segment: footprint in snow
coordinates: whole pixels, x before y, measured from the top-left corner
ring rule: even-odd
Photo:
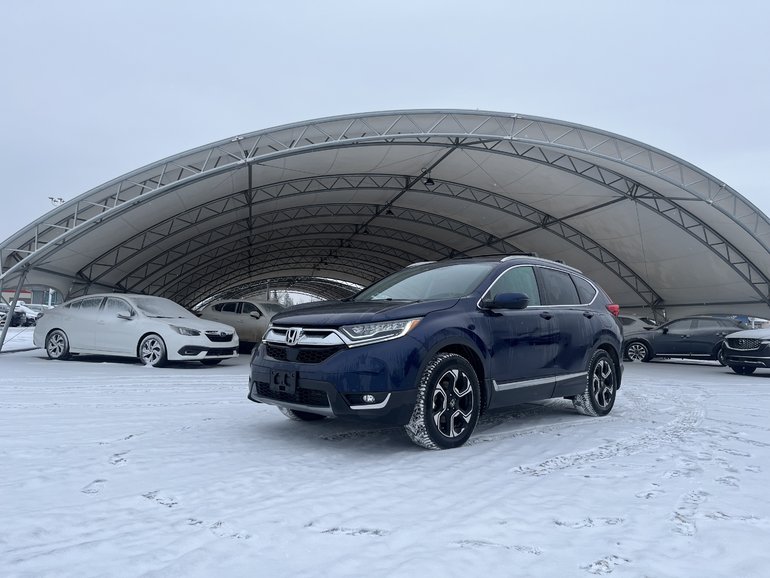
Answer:
[[[81,490],[82,493],[91,494],[95,494],[101,491],[103,484],[108,480],[101,479],[97,479],[84,486]]]
[[[112,455],[109,460],[109,463],[113,465],[120,466],[125,465],[126,459],[124,456],[130,452],[130,450],[120,452]]]
[[[610,555],[597,561],[585,566],[581,566],[581,568],[592,574],[607,574],[612,573],[615,567],[619,565],[626,564],[631,562],[629,559],[615,555]]]

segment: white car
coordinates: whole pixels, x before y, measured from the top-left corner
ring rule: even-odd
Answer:
[[[130,294],[99,294],[78,298],[44,312],[38,318],[33,337],[34,345],[45,348],[50,359],[66,359],[75,353],[133,357],[150,366],[162,366],[168,361],[199,361],[207,366],[238,356],[239,340],[232,326],[200,319],[184,308],[172,301],[161,297]]]
[[[282,306],[275,302],[267,302],[248,299],[219,300],[203,309],[200,314],[201,318],[228,324],[234,327],[241,342],[254,344],[260,342],[269,325],[274,314],[284,310]]]

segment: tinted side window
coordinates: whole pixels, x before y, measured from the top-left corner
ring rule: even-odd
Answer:
[[[254,304],[247,302],[243,302],[241,303],[242,307],[241,312],[245,314],[249,314],[253,311],[259,311],[258,306],[257,308]]]
[[[485,297],[483,301],[491,301],[498,295],[504,293],[525,293],[529,298],[529,305],[540,305],[540,300],[538,286],[533,268],[528,266],[520,266],[509,269],[496,280]]]
[[[564,272],[546,268],[540,269],[544,284],[545,304],[552,305],[567,305],[576,304],[580,303],[577,291],[570,275]]]
[[[692,329],[691,328],[693,320],[687,319],[673,322],[667,326],[669,330],[679,331]]]
[[[596,295],[597,291],[595,287],[585,279],[573,274],[572,279],[577,289],[580,301],[583,304],[588,304],[592,302]]]
[[[221,311],[224,304],[220,303],[219,304],[215,304],[212,308],[216,311]]]

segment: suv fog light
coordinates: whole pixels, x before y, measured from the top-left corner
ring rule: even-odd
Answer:
[[[362,401],[366,403],[374,403],[376,400],[375,396],[368,394],[362,396]]]

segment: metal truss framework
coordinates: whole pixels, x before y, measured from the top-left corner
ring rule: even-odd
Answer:
[[[767,217],[732,189],[684,161],[640,143],[587,127],[524,115],[459,111],[400,111],[338,117],[255,132],[195,149],[140,169],[86,193],[37,220],[0,246],[1,281],[9,281],[54,259],[57,248],[96,229],[148,199],[173,191],[206,177],[317,150],[390,145],[428,146],[514,157],[571,173],[616,193],[619,199],[639,203],[689,234],[730,266],[757,293],[759,301],[768,304],[769,277],[744,252],[682,205],[692,202],[704,203],[750,235],[767,252],[770,227]],[[261,201],[300,193],[362,188],[452,196],[494,208],[562,238],[602,263],[640,296],[642,302],[655,308],[664,304],[652,285],[608,250],[565,222],[576,214],[558,219],[501,194],[455,183],[437,181],[439,185],[427,191],[419,175],[360,175],[325,176],[273,184],[237,193],[175,216],[118,245],[78,271],[83,293],[118,265],[140,257],[145,249],[152,256],[114,287],[124,289],[138,286],[138,279],[153,279],[143,290],[168,292],[186,303],[217,287],[211,270],[223,262],[219,249],[244,237],[255,243],[269,243],[268,228],[276,225],[255,212]],[[352,207],[344,217],[363,219],[363,229],[390,210],[395,218],[440,227],[505,253],[518,250],[512,241],[522,230],[494,240],[470,223],[452,222],[441,216],[387,205]],[[367,259],[328,253],[351,248],[364,229],[349,231],[336,231],[338,246],[308,248],[307,254],[294,265],[309,264],[312,272],[323,259],[338,258],[337,270],[365,282],[376,273],[361,266]],[[205,234],[206,242],[187,239],[160,256],[148,251],[179,231],[240,209],[252,214]],[[277,211],[293,224],[298,219],[316,220],[317,236],[328,235],[343,214],[327,205]],[[675,199],[645,186],[620,172],[623,167],[638,171],[674,186],[682,196]],[[206,279],[187,291],[170,277],[187,268]],[[240,264],[269,277],[273,269],[259,266],[268,263],[258,255],[249,254]],[[227,284],[248,284],[254,273],[242,274],[235,263],[227,264],[233,274],[225,277]],[[427,250],[445,257],[460,253],[438,242]],[[368,247],[368,251],[392,256],[392,248],[383,243],[382,248]],[[383,271],[404,261],[403,255],[376,271]],[[386,236],[407,233],[393,229]]]

